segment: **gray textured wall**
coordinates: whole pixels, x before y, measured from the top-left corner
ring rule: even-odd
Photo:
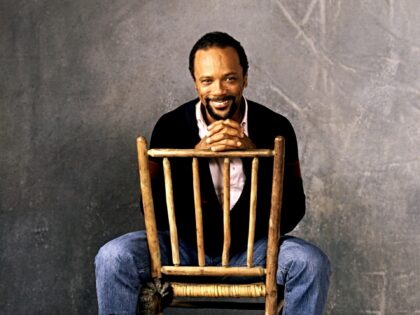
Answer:
[[[162,113],[195,96],[187,68],[187,57],[192,44],[207,31],[226,30],[242,42],[250,58],[249,86],[245,95],[286,115],[295,126],[298,137],[309,212],[295,233],[319,245],[330,256],[334,270],[327,314],[420,314],[420,231],[418,227],[420,192],[420,0],[360,0],[186,1],[97,1],[22,1],[2,0],[0,4],[0,179],[0,314],[96,314],[93,262],[98,247],[111,238],[143,226],[138,210],[138,186],[134,137],[140,134],[149,136],[154,123]]]

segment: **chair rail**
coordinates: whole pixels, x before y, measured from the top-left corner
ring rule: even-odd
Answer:
[[[261,149],[242,151],[235,150],[235,151],[214,152],[209,150],[182,149],[181,149],[148,149],[148,155],[152,157],[160,158],[167,157],[197,157],[212,158],[216,157],[221,158],[227,158],[244,157],[242,158],[251,157],[271,157],[275,154],[273,150],[265,149]]]
[[[254,277],[263,276],[267,273],[266,272],[264,267],[254,267],[250,268],[246,267],[231,267],[209,266],[204,267],[194,266],[165,266],[167,265],[161,267],[161,273],[172,276],[228,276],[256,276]]]

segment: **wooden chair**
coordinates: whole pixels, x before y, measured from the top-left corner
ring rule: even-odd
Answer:
[[[266,282],[249,283],[243,284],[219,283],[171,282],[174,299],[172,305],[193,305],[189,303],[177,302],[177,297],[234,298],[243,297],[264,299],[263,307],[266,315],[278,314],[283,306],[283,300],[278,301],[278,290],[276,279],[279,245],[281,210],[284,164],[284,140],[281,136],[275,139],[274,150],[268,149],[216,152],[204,150],[184,149],[148,149],[146,139],[140,136],[137,141],[141,193],[144,211],[144,217],[151,262],[151,275],[153,279],[160,279],[164,276],[211,277],[223,276],[242,277],[262,277]],[[203,233],[203,223],[200,187],[200,177],[198,163],[199,158],[224,158],[223,178],[224,184],[223,219],[224,239],[222,257],[222,266],[206,266]],[[178,238],[173,197],[170,158],[192,158],[193,185],[198,259],[198,266],[181,266],[179,257]],[[229,267],[229,252],[231,240],[230,221],[230,158],[252,158],[251,194],[250,198],[249,225],[247,248],[247,266],[241,267]],[[253,266],[253,252],[256,216],[258,167],[260,158],[273,158],[273,172],[271,202],[266,262],[266,266]],[[162,158],[163,162],[167,207],[169,223],[173,265],[161,265],[159,242],[152,193],[151,179],[149,171],[149,157]],[[230,308],[232,303],[227,302]],[[215,299],[216,305],[218,300],[224,299]]]

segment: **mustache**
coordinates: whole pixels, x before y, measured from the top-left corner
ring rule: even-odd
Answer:
[[[235,97],[230,95],[222,97],[216,97],[212,98],[208,97],[205,98],[207,104],[211,101],[221,102],[230,100],[234,102],[235,101]]]

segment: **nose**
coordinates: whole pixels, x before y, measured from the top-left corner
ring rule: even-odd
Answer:
[[[226,93],[225,88],[225,87],[222,80],[218,80],[216,81],[215,81],[213,93],[215,95],[224,95]]]

